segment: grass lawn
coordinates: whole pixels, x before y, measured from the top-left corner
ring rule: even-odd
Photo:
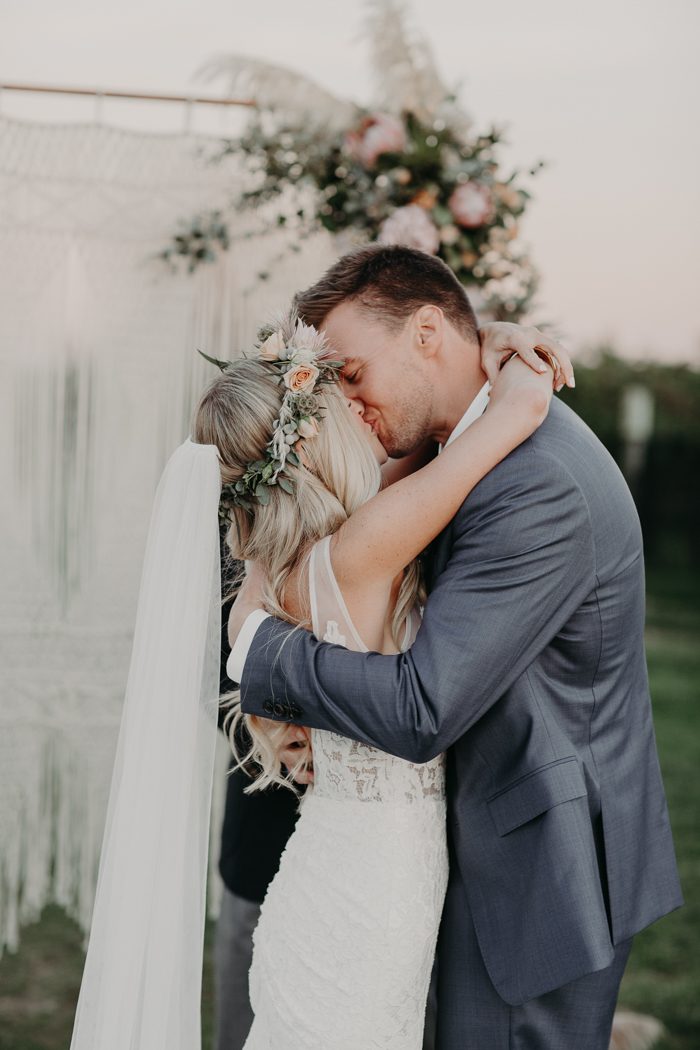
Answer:
[[[700,643],[700,577],[676,573],[649,573],[648,654],[657,737],[687,905],[637,936],[622,989],[620,1005],[656,1016],[665,1023],[669,1036],[658,1050],[696,1050],[700,1045],[700,776]],[[0,960],[0,1050],[68,1050],[83,961],[80,932],[58,907],[48,907],[39,922],[24,929],[19,953]],[[203,1048],[209,1050],[212,1038],[212,926],[207,929],[204,979]]]
[[[622,1005],[656,1016],[665,1023],[670,1036],[659,1050],[696,1050],[700,1045],[700,627],[700,579],[693,575],[651,572],[648,579],[647,653],[658,745],[686,904],[636,937],[619,999]]]

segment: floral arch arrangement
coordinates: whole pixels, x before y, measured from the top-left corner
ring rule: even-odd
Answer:
[[[248,166],[252,185],[235,204],[248,210],[273,201],[268,228],[287,227],[297,240],[321,228],[340,236],[343,247],[370,241],[405,244],[441,257],[473,294],[481,312],[497,319],[517,320],[529,309],[537,284],[537,275],[520,237],[520,221],[530,197],[518,171],[504,173],[496,155],[503,136],[497,128],[479,134],[439,76],[428,45],[411,31],[404,7],[395,0],[371,0],[366,27],[376,88],[376,105],[366,110],[335,96],[307,78],[288,69],[243,56],[224,56],[208,63],[204,70],[210,80],[226,76],[230,94],[245,92],[257,100],[257,110],[241,137],[226,144],[223,152],[243,154]],[[198,218],[175,237],[163,257],[187,256],[191,269],[228,247],[230,237],[225,218],[219,212]]]

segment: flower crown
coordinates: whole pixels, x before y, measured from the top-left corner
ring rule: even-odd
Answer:
[[[288,463],[298,468],[300,461],[294,449],[299,441],[311,439],[319,433],[323,410],[316,392],[320,384],[337,383],[344,362],[331,360],[323,356],[329,349],[325,335],[305,323],[293,312],[278,327],[268,326],[260,331],[256,357],[265,363],[286,389],[270,440],[262,458],[247,464],[243,475],[234,482],[222,486],[219,514],[222,522],[230,520],[231,507],[237,506],[251,512],[256,504],[266,506],[270,500],[270,488],[276,486],[292,495],[294,491],[293,479],[286,470]],[[202,357],[226,374],[234,362],[218,360],[198,351]]]

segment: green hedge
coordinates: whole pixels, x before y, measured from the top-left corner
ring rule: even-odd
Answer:
[[[634,491],[644,533],[647,560],[654,565],[698,565],[700,561],[700,373],[686,365],[667,365],[623,361],[607,348],[601,348],[590,364],[576,364],[576,389],[563,391],[561,396],[585,421],[603,442],[621,466],[623,458],[624,442],[620,427],[621,405],[624,389],[633,384],[647,386],[655,400],[654,431],[648,446],[638,485]]]

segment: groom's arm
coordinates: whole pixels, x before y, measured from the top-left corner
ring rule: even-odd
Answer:
[[[356,653],[318,641],[310,634],[268,617],[256,630],[244,668],[241,685],[242,707],[247,712],[338,732],[413,761],[425,761],[449,747],[502,696],[566,622],[594,585],[592,535],[586,502],[569,473],[546,452],[536,449],[531,441],[525,443],[477,486],[453,523],[454,541],[451,557],[427,603],[423,623],[411,650],[398,656]]]

